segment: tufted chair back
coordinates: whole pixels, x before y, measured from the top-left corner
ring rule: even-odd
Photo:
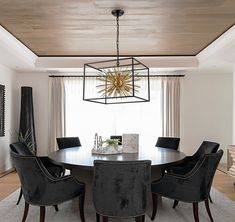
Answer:
[[[126,218],[131,217],[135,217],[140,215],[144,215],[146,210],[147,204],[147,198],[150,192],[151,172],[150,167],[152,162],[148,160],[144,161],[103,161],[95,160],[94,163],[93,196],[94,205],[97,213],[104,216]]]
[[[19,142],[14,143],[10,144],[10,146],[11,150],[19,154],[29,156],[33,156],[32,152],[31,152],[27,146],[23,143]]]
[[[63,137],[61,138],[56,138],[58,147],[60,149],[64,149],[72,147],[77,147],[81,146],[81,144],[79,138],[80,137]]]
[[[206,154],[212,153],[216,153],[219,147],[219,144],[214,142],[207,141],[203,141],[199,148],[198,149],[192,157],[192,159],[197,160],[198,160]]]
[[[171,149],[178,150],[180,139],[181,138],[169,137],[158,137],[158,138],[157,142],[155,146],[158,147],[166,148]]]

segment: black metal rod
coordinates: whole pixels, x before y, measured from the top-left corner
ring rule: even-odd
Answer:
[[[148,100],[150,100],[150,81],[149,68],[147,68],[148,72],[148,76],[147,74],[148,78]]]
[[[132,57],[132,95],[135,96],[135,91],[134,78],[134,73],[135,75],[134,70],[134,60]]]
[[[116,62],[117,61],[116,57],[115,59],[108,60],[104,60],[92,62],[87,63],[84,65],[88,64],[90,65],[93,64],[101,63]],[[133,58],[131,57],[126,57],[124,58],[119,58],[119,61],[126,60],[130,60]]]
[[[133,60],[134,60],[146,68],[150,68],[148,67],[138,60],[133,57],[132,56]]]
[[[99,69],[101,72],[103,69],[114,68],[115,66],[114,65],[102,67],[99,67],[97,68],[88,64],[84,64],[94,69]],[[116,67],[126,67],[130,66],[129,67],[133,64],[121,64],[123,65],[118,64],[120,65]],[[136,63],[133,65],[137,66],[141,64],[140,62]],[[145,67],[144,69],[146,69]]]
[[[122,73],[130,71],[134,70],[132,71],[138,71],[147,70],[147,68],[133,68],[135,69],[131,69],[121,70]],[[109,71],[104,71],[97,69],[99,72],[106,73],[106,72],[111,73],[116,73],[116,71],[112,70],[114,71],[108,70]],[[121,65],[118,66],[121,67]],[[128,66],[130,66],[129,64]],[[96,69],[95,67],[94,69]]]
[[[85,64],[84,66],[83,79],[83,101],[85,98],[85,77],[84,79],[85,75]]]
[[[85,101],[93,102],[96,103],[109,105],[110,104],[119,104],[134,103],[147,102],[151,101],[140,97],[133,96],[135,97],[133,98],[137,98],[141,100],[135,101],[125,101],[125,100],[118,102],[113,102],[105,101],[107,102],[102,102],[98,101],[101,100],[97,98],[91,99],[85,99]],[[131,95],[130,97],[132,97]]]
[[[88,64],[84,64],[84,72],[85,74],[85,70],[86,66],[91,67],[89,68],[95,69],[101,72],[102,72],[102,70],[98,68],[96,68]]]
[[[117,14],[116,23],[117,21],[117,33],[116,42],[117,56],[117,65],[119,68],[119,63],[120,65],[119,60],[119,14]]]
[[[84,75],[51,75],[48,77],[53,78],[67,78],[65,77],[72,78],[74,77],[79,78],[84,78]],[[149,75],[150,78],[154,78],[167,77],[185,77],[185,75]],[[96,75],[86,75],[85,78],[95,78],[98,76]],[[146,77],[146,78],[149,76],[145,75],[137,75],[137,77]]]

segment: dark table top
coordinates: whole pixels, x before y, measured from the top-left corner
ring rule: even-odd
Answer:
[[[49,154],[49,158],[55,163],[65,167],[65,168],[88,167],[90,168],[93,167],[93,160],[111,160],[122,161],[145,160],[152,160],[152,166],[164,167],[178,163],[179,163],[185,158],[185,154],[181,152],[169,149],[157,147],[149,147],[146,149],[140,147],[139,153],[127,153],[103,155],[92,154],[90,149],[83,147],[72,147],[74,148],[69,148],[61,150],[56,151]]]

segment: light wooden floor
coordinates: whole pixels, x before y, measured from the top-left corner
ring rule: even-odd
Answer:
[[[15,173],[17,172],[12,172],[0,178],[0,201],[7,197],[9,195],[20,187],[20,182],[17,174]]]
[[[213,187],[215,188],[219,191],[225,194],[226,196],[234,201],[235,201],[235,185],[234,187],[235,178],[232,177],[221,171],[217,170],[215,177],[214,176]]]
[[[214,187],[219,191],[225,194],[226,196],[234,201],[235,201],[235,187],[233,184],[235,180],[235,179],[221,171],[217,170],[213,183],[213,187]],[[1,178],[0,179],[0,201],[7,197],[9,195],[20,187],[20,183],[17,174],[14,172],[11,173]]]

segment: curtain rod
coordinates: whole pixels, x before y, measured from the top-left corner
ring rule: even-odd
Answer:
[[[51,75],[48,77],[53,78],[63,77],[62,78],[66,77],[73,78],[71,77],[81,78],[85,76],[81,75],[66,75],[68,76],[64,75]],[[185,75],[151,75],[149,76],[150,78],[155,77],[153,78],[162,77],[185,77]],[[87,75],[84,77],[96,77],[98,76],[92,75]],[[138,75],[141,77],[147,77],[144,75]]]

